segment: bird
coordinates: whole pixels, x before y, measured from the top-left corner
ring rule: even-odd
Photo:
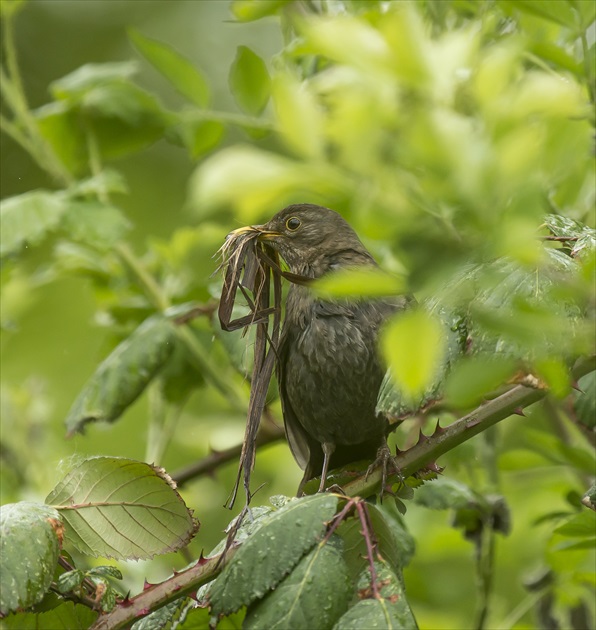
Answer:
[[[291,284],[286,298],[284,319],[277,352],[276,371],[285,431],[291,452],[304,473],[297,492],[300,497],[307,481],[321,475],[319,491],[324,491],[328,470],[362,459],[375,459],[371,467],[382,463],[385,474],[388,461],[393,461],[386,441],[389,425],[387,417],[376,413],[377,396],[386,371],[378,350],[379,331],[386,320],[396,312],[407,308],[412,299],[408,295],[381,299],[325,299],[316,295],[308,284]],[[315,280],[342,269],[357,268],[378,268],[377,263],[348,222],[337,212],[316,204],[301,203],[288,206],[276,214],[266,224],[251,227],[259,232],[258,240],[265,242],[279,253],[291,273]]]

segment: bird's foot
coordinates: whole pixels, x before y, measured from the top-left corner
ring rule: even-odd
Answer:
[[[381,498],[386,493],[392,494],[390,490],[387,490],[387,479],[390,474],[395,474],[399,477],[400,483],[403,483],[403,477],[400,469],[391,453],[390,449],[386,442],[377,449],[377,456],[373,463],[368,467],[365,478],[366,480],[375,468],[381,466],[382,470],[381,490],[380,494]]]

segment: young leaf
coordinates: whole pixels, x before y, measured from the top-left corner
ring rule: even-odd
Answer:
[[[11,615],[2,620],[2,627],[11,630],[39,630],[43,629],[62,630],[88,630],[97,618],[99,613],[90,609],[89,607],[68,601],[60,604],[60,605],[48,611],[39,613],[22,613],[15,615]]]
[[[431,385],[442,363],[445,353],[445,337],[440,322],[434,317],[422,311],[413,310],[393,318],[382,336],[382,347],[392,373],[396,385],[401,388],[406,396],[415,399],[424,393],[425,389]]]
[[[251,629],[298,628],[329,628],[347,610],[353,587],[343,555],[343,541],[337,536],[333,536],[329,541],[319,543],[310,553],[303,557],[291,573],[264,598],[249,608],[242,628]]]
[[[263,111],[269,99],[271,88],[271,80],[264,61],[247,46],[239,46],[233,63],[230,70],[229,80],[230,88],[235,99],[240,107],[250,114],[257,115]]]
[[[326,528],[326,523],[333,515],[337,507],[337,497],[331,494],[310,496],[293,501],[282,508],[270,518],[242,544],[232,560],[213,584],[210,593],[210,597],[214,614],[229,614],[265,595],[268,591],[276,586],[294,567],[299,561],[322,537]]]
[[[516,361],[512,358],[495,355],[491,356],[464,357],[455,367],[447,379],[445,387],[445,397],[449,405],[458,408],[468,408],[482,401],[483,396],[492,391],[504,383],[515,373]]]
[[[405,596],[403,585],[397,576],[385,563],[375,562],[375,567],[377,574],[377,582],[380,586],[380,598],[370,598],[362,599],[349,609],[337,622],[332,630],[357,630],[363,628],[390,628],[394,630],[416,630],[418,626]],[[370,570],[366,569],[362,574],[358,585],[360,593],[370,593]]]
[[[257,20],[263,17],[275,14],[280,7],[289,2],[289,0],[260,0],[258,3],[253,0],[234,0],[231,7],[231,10],[235,18],[241,22],[247,22]]]
[[[113,422],[133,403],[166,362],[174,349],[174,326],[166,317],[154,316],[145,321],[104,360],[80,393],[70,410],[66,419],[66,425],[69,435],[81,430],[86,423],[94,421]]]
[[[82,242],[102,250],[111,249],[123,236],[130,229],[131,225],[119,208],[110,204],[105,204],[99,201],[90,200],[88,201],[71,201],[68,205],[68,209],[64,216],[62,226],[73,240]]]
[[[182,628],[187,628],[187,630],[209,630],[210,613],[207,608],[194,609],[195,603],[193,600],[187,597],[181,597],[137,621],[131,626],[131,630],[162,630],[169,629],[182,630]]]
[[[4,615],[12,611],[29,607],[41,601],[46,593],[52,581],[62,543],[63,528],[61,516],[56,510],[48,506],[27,502],[14,503],[0,507],[0,564],[2,568],[0,575],[0,612]]]
[[[127,61],[125,62],[116,62],[97,64],[86,64],[78,68],[74,71],[55,81],[50,84],[50,90],[53,96],[57,99],[69,99],[81,95],[96,86],[116,82],[124,81],[128,79],[138,71],[138,63],[134,61]]]
[[[84,461],[69,472],[47,497],[46,502],[59,511],[66,526],[66,538],[80,552],[88,555],[122,559],[144,559],[177,550],[185,546],[198,530],[198,524],[176,490],[174,483],[164,470],[146,463],[122,458],[106,457],[94,457]]]
[[[16,253],[25,245],[36,245],[45,237],[48,232],[56,228],[60,223],[68,207],[66,200],[62,195],[47,191],[39,190],[8,198],[0,202],[0,257]]]
[[[209,88],[205,79],[199,71],[184,57],[167,45],[142,35],[139,31],[130,28],[129,35],[132,42],[137,49],[181,94],[200,107],[206,107],[209,100]]]

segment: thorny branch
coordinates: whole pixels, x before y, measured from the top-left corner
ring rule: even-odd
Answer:
[[[518,385],[502,395],[485,403],[445,428],[438,427],[432,436],[423,436],[415,446],[400,454],[395,460],[404,476],[412,474],[455,447],[513,414],[523,415],[522,410],[546,396],[548,391],[541,389],[533,389],[524,385]],[[224,563],[220,556],[199,560],[195,566],[145,590],[134,598],[118,604],[113,611],[100,617],[93,626],[92,630],[120,629],[175,599],[193,592],[200,586],[214,579],[235,554],[236,546],[227,551]],[[364,472],[356,479],[344,485],[343,489],[345,496],[371,496],[381,483],[381,471],[377,468],[367,478]],[[578,361],[572,372],[574,378],[578,379],[596,369],[596,355]]]

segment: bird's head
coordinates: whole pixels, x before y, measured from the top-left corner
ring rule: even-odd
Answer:
[[[293,273],[318,276],[340,264],[343,257],[360,257],[373,260],[353,229],[337,212],[324,207],[312,204],[296,204],[287,207],[278,213],[266,224],[241,228],[235,232],[246,230],[255,230],[259,232],[259,240],[266,242],[274,248],[286,262]]]

